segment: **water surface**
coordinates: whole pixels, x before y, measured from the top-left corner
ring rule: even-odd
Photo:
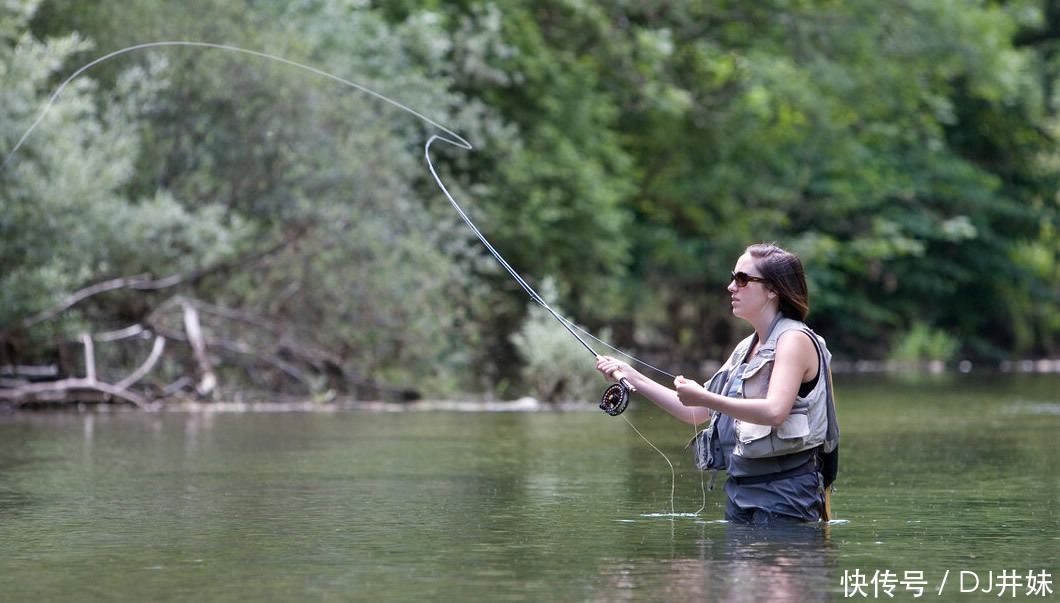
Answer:
[[[701,478],[683,447],[693,429],[636,400],[622,417],[609,417],[587,402],[585,412],[500,413],[494,412],[140,413],[25,413],[0,416],[0,600],[174,601],[407,600],[694,601],[841,600],[860,586],[869,598],[887,598],[881,587],[908,601],[919,587],[932,600],[997,600],[1003,571],[1020,578],[1016,598],[1043,599],[1027,594],[1030,573],[1056,582],[1060,582],[1056,452],[1060,423],[1060,377],[1037,375],[959,376],[909,379],[839,378],[837,388],[842,434],[840,477],[832,500],[837,523],[779,531],[723,523],[724,495],[719,487],[704,498]],[[668,456],[676,472],[627,424],[625,417]]]

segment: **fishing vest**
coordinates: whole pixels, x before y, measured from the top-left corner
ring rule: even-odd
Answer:
[[[835,415],[830,369],[831,356],[822,340],[805,323],[778,315],[754,357],[746,358],[758,335],[752,334],[739,343],[728,360],[706,385],[707,389],[718,394],[739,398],[764,398],[767,394],[778,342],[783,334],[793,330],[802,330],[813,340],[819,360],[817,385],[805,396],[797,396],[788,417],[778,426],[761,425],[733,419],[736,439],[732,455],[739,458],[726,459],[718,444],[716,431],[720,413],[714,413],[710,424],[691,441],[697,466],[700,470],[725,469],[731,474],[766,474],[778,471],[786,464],[775,458],[811,450],[820,446],[824,453],[831,453],[838,446],[839,430]]]
[[[735,378],[743,380],[736,389],[734,398],[764,398],[767,394],[775,357],[777,343],[782,335],[793,330],[800,330],[808,334],[815,344],[820,359],[818,383],[806,397],[796,397],[788,417],[778,426],[761,425],[734,419],[736,442],[733,454],[747,458],[763,458],[796,453],[828,444],[828,440],[830,392],[825,374],[829,369],[831,356],[820,338],[803,323],[780,316],[771,326],[769,333],[753,358],[740,365]],[[740,344],[730,360],[734,365],[746,356],[756,337],[752,334]],[[824,449],[829,453],[839,440],[836,435],[836,441]]]

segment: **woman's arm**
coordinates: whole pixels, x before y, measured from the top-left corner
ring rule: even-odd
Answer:
[[[780,424],[788,417],[802,382],[811,380],[818,370],[816,348],[808,336],[800,331],[792,331],[781,336],[778,342],[767,394],[765,398],[745,399],[722,396],[708,391],[700,384],[679,375],[675,380],[675,392],[679,403],[691,407],[700,406],[709,408],[739,420],[758,424],[775,426]]]
[[[610,380],[615,381],[613,374],[617,371],[621,371],[637,391],[670,414],[681,420],[694,426],[707,421],[711,417],[708,409],[685,405],[678,399],[677,392],[652,380],[633,368],[627,363],[608,356],[599,356],[596,368]]]

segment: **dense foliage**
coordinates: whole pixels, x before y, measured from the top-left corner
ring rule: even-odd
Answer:
[[[421,154],[432,126],[374,97],[281,62],[219,49],[169,46],[127,52],[94,66],[64,88],[18,152],[8,155],[67,76],[99,56],[148,41],[185,40],[231,45],[294,60],[371,88],[462,134],[476,149],[434,146],[431,154],[458,201],[505,258],[532,283],[554,283],[555,301],[577,322],[612,337],[614,344],[683,371],[720,357],[742,332],[728,313],[727,273],[745,245],[774,240],[803,257],[811,284],[811,323],[841,356],[994,360],[1057,353],[1060,336],[1060,255],[1056,90],[1060,20],[1049,0],[929,0],[599,1],[545,0],[392,2],[332,0],[157,3],[151,0],[20,0],[0,7],[0,174],[0,314],[4,364],[50,363],[78,331],[116,329],[164,313],[175,293],[218,310],[206,327],[215,339],[273,352],[265,370],[244,350],[221,359],[230,387],[318,393],[334,389],[371,397],[390,387],[446,394],[475,391],[517,396],[520,381],[552,391],[562,379],[542,379],[542,371],[571,372],[571,353],[553,350],[566,331],[548,338],[528,296],[489,256],[437,190]],[[176,291],[119,291],[97,296],[39,324],[27,320],[91,283],[141,273],[186,276]],[[304,369],[278,362],[292,351],[326,360]],[[105,360],[116,369],[136,360],[116,350]],[[161,365],[159,380],[182,369]],[[322,366],[340,364],[341,380]]]

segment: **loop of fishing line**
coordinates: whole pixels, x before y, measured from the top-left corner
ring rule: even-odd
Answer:
[[[472,144],[454,131],[419,112],[389,97],[360,84],[314,67],[283,57],[226,44],[178,40],[149,42],[126,47],[101,56],[82,66],[64,80],[46,102],[39,115],[14,145],[0,165],[2,171],[32,133],[43,120],[64,89],[72,82],[94,66],[121,55],[141,50],[164,47],[188,47],[221,50],[249,55],[295,67],[334,81],[362,92],[401,110],[444,132],[446,136],[432,134],[425,143],[424,152],[429,169],[437,184],[456,212],[496,260],[522,288],[530,298],[541,306],[550,314],[595,357],[600,357],[593,348],[579,333],[633,362],[671,378],[675,376],[611,345],[561,315],[513,268],[487,239],[453,197],[437,172],[430,155],[430,147],[436,140],[467,150],[473,150]],[[605,393],[600,407],[613,416],[621,413],[628,403],[629,391],[635,391],[623,377],[621,394],[616,394],[611,387]],[[673,465],[665,454],[647,439],[628,419],[624,417],[631,428],[666,460],[671,470],[673,481],[671,492],[671,514],[673,514],[673,495],[676,479]]]

